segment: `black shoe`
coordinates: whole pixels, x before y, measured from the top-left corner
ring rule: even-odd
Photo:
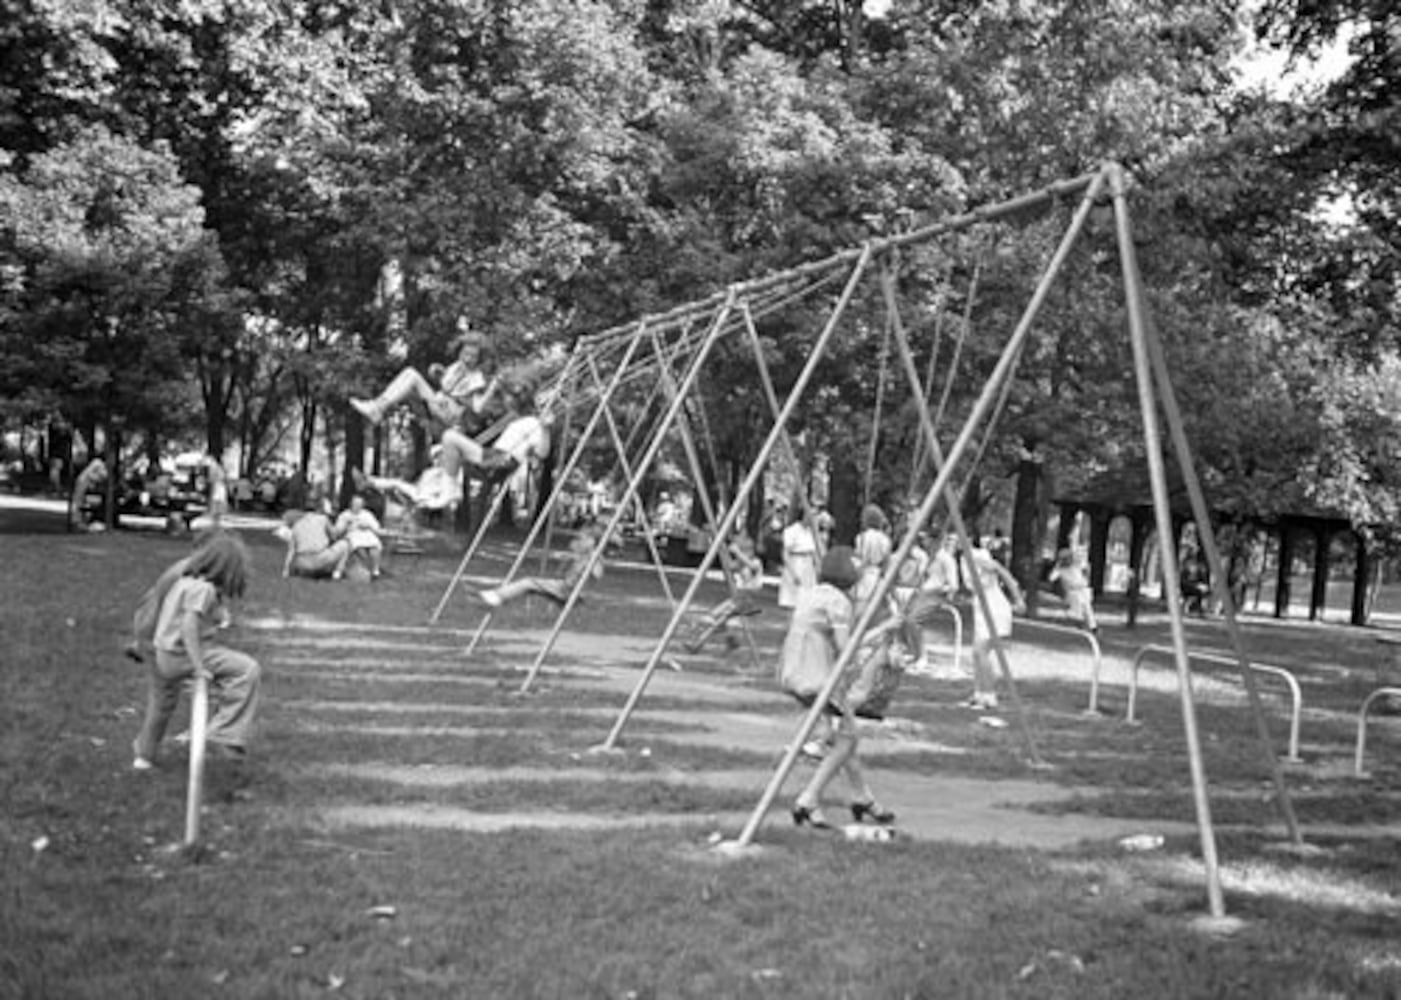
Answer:
[[[493,448],[489,448],[484,452],[481,465],[488,481],[495,484],[510,477],[515,471],[519,464],[516,458],[507,452]]]
[[[815,829],[824,830],[832,830],[832,824],[828,822],[817,807],[794,806],[792,810],[793,820],[796,826],[809,825]]]
[[[890,825],[895,822],[896,816],[892,811],[882,808],[874,801],[868,802],[853,802],[850,807],[854,820],[859,823],[868,818],[879,825]]]
[[[243,746],[232,744],[209,741],[207,745],[209,756],[214,759],[232,763],[241,764],[247,760],[247,751]]]

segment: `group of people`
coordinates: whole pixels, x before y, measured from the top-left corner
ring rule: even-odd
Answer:
[[[828,731],[814,774],[792,804],[795,824],[823,829],[833,825],[820,808],[823,790],[840,771],[851,785],[851,815],[855,822],[894,823],[895,814],[877,802],[857,759],[857,718],[882,718],[901,675],[924,658],[924,629],[935,611],[976,580],[973,608],[974,692],[966,705],[982,712],[998,707],[990,650],[994,638],[1010,636],[1014,608],[1024,602],[1018,582],[981,543],[959,554],[956,534],[948,533],[936,549],[923,536],[900,566],[881,620],[868,629],[854,659],[857,666],[825,702]],[[128,653],[149,665],[148,710],[133,748],[135,768],[149,769],[184,680],[201,673],[214,681],[220,695],[209,729],[209,743],[226,756],[242,758],[256,710],[261,672],[254,659],[220,645],[218,635],[228,622],[227,604],[242,596],[248,575],[248,552],[236,538],[216,527],[191,555],[168,568],[140,604]],[[779,605],[792,613],[776,668],[779,685],[802,704],[811,706],[827,685],[855,622],[869,609],[895,550],[890,523],[878,506],[867,505],[852,546],[831,545],[831,516],[808,519],[798,510],[784,530]],[[458,360],[425,378],[413,369],[402,371],[377,398],[351,401],[366,420],[377,424],[395,407],[415,397],[444,428],[440,437],[445,478],[457,483],[464,461],[492,475],[512,472],[548,443],[548,430],[518,390],[495,444],[484,444],[468,432],[502,384],[481,366],[482,339],[467,327],[460,329]],[[343,577],[350,560],[363,552],[372,578],[381,575],[384,529],[358,492],[334,521],[326,508],[307,509],[285,526],[284,575]],[[751,538],[741,532],[728,544],[725,558],[733,593],[700,619],[686,643],[694,652],[719,631],[733,644],[729,622],[759,612],[764,569]],[[479,592],[482,602],[491,610],[531,593],[563,604],[586,577],[602,575],[602,532],[588,526],[574,534],[564,572],[554,577],[527,577]],[[1068,594],[1078,593],[1084,576],[1070,561],[1056,570]]]
[[[508,480],[516,494],[524,493],[522,480],[531,466],[547,457],[551,440],[551,415],[538,411],[533,376],[524,366],[509,374],[498,373],[488,355],[486,338],[472,327],[466,317],[459,317],[453,342],[457,357],[447,365],[430,365],[426,375],[409,366],[397,373],[377,396],[368,399],[350,398],[350,406],[372,425],[378,425],[399,406],[417,401],[430,421],[440,432],[435,463],[443,473],[433,481],[435,503],[460,501],[463,465],[474,467],[490,481]],[[406,487],[410,498],[419,500],[414,486]]]
[[[303,511],[289,512],[274,533],[287,544],[282,575],[342,580],[352,559],[363,558],[371,580],[378,579],[383,573],[383,556],[386,531],[379,519],[366,505],[364,495],[352,494],[347,506],[332,519],[328,501],[311,501]]]

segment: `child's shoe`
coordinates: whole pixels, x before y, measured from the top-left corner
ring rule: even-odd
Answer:
[[[687,652],[694,655],[699,653],[703,647],[707,636],[704,627],[699,624],[694,624],[690,629],[686,637],[683,641],[683,646]]]
[[[502,599],[498,591],[494,589],[479,591],[479,596],[482,602],[491,608],[496,609],[502,606]]]
[[[133,770],[141,772],[152,770],[155,766],[153,761],[142,754],[136,742],[133,742],[132,746],[133,754],[133,759],[132,766]]]
[[[372,425],[378,425],[383,419],[383,411],[377,401],[352,398],[349,402],[351,407]]]

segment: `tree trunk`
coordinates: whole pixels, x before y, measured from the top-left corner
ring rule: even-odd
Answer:
[[[304,397],[302,407],[302,419],[299,431],[299,467],[309,478],[310,472],[310,463],[314,441],[317,412],[317,406],[314,400]]]
[[[117,510],[117,487],[122,475],[118,465],[120,450],[120,432],[109,422],[105,429],[105,461],[108,473],[104,491],[104,521],[108,529],[114,530],[118,525]]]
[[[1035,449],[1025,449],[1018,465],[1011,536],[1012,547],[1011,570],[1025,592],[1028,615],[1035,616],[1038,600],[1041,502],[1040,498],[1043,474],[1041,458]]]
[[[833,544],[850,545],[859,529],[861,492],[860,471],[850,454],[832,456],[830,467],[831,472],[830,491],[830,511],[835,521],[832,538]]]
[[[364,422],[357,413],[347,407],[344,420],[345,434],[345,454],[339,494],[340,506],[343,508],[348,506],[352,495],[356,492],[355,479],[351,470],[364,470],[365,443]]]

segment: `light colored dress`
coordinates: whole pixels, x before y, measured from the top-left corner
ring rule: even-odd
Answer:
[[[893,550],[892,540],[886,532],[878,528],[869,528],[862,531],[855,540],[854,549],[859,568],[859,575],[853,596],[856,607],[861,610],[873,594]]]
[[[783,567],[779,585],[778,604],[784,608],[796,608],[800,593],[817,586],[817,546],[811,531],[804,521],[796,521],[783,530]]]
[[[974,641],[983,641],[993,636],[1001,638],[1011,636],[1013,616],[1011,604],[1003,589],[999,565],[987,548],[976,547],[971,550],[970,559],[965,559],[963,569],[966,578],[970,580],[975,571],[986,595],[991,616],[990,620],[984,616],[980,601],[974,595],[973,602]]]
[[[835,636],[836,628],[849,626],[852,612],[851,602],[840,589],[829,584],[819,584],[802,593],[798,598],[784,642],[779,662],[778,681],[783,689],[801,700],[810,701],[821,689],[835,664],[838,653]]]

